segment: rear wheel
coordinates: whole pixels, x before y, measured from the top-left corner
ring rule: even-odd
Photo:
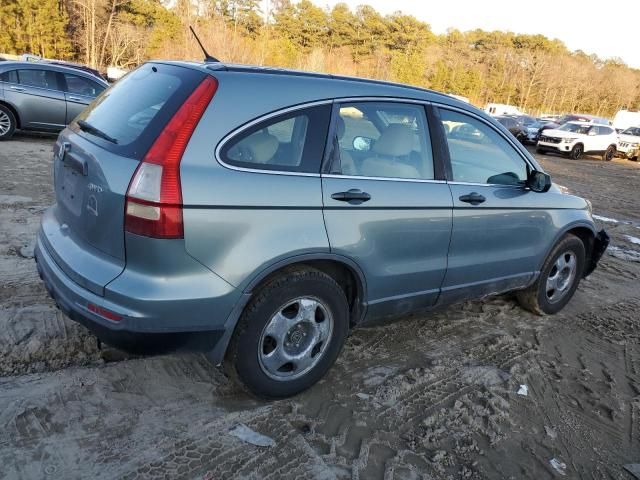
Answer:
[[[4,105],[0,105],[0,140],[4,140],[8,139],[12,137],[16,129],[17,123],[15,116],[9,108]]]
[[[576,144],[572,149],[569,154],[569,158],[576,160],[580,159],[584,152],[584,148],[582,144]]]
[[[526,289],[516,292],[517,299],[522,307],[538,315],[553,314],[558,312],[569,302],[578,286],[584,269],[585,259],[585,250],[583,242],[575,236],[568,234],[554,248],[545,262],[538,278],[535,283]]]
[[[611,161],[614,157],[616,154],[616,149],[617,148],[612,145],[607,148],[607,149],[601,158],[605,161]]]
[[[342,348],[347,335],[349,322],[349,306],[343,290],[331,277],[320,271],[310,268],[293,268],[276,277],[263,286],[248,304],[239,321],[226,354],[224,364],[225,372],[253,395],[263,398],[283,398],[302,392],[320,380],[333,364]]]

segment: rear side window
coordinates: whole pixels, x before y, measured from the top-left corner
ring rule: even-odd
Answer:
[[[230,165],[246,168],[266,170],[311,173],[319,173],[321,161],[323,156],[331,110],[331,105],[322,105],[292,112],[266,120],[240,133],[225,144],[220,153],[222,161]]]
[[[11,70],[9,71],[4,72],[0,75],[0,79],[4,82],[13,83],[18,83],[17,71],[15,70]]]
[[[420,105],[391,102],[361,102],[341,105],[336,120],[336,131],[339,149],[339,166],[334,159],[332,172],[344,175],[397,179],[425,179],[430,180],[434,178],[434,170],[430,139],[424,107]]]
[[[84,77],[72,74],[64,73],[64,77],[66,84],[66,91],[69,93],[91,97],[95,97],[105,89],[103,86]]]
[[[48,70],[30,69],[22,69],[17,71],[19,83],[26,86],[50,89],[53,90],[63,90],[59,87],[56,72]]]
[[[205,77],[204,73],[189,68],[170,65],[148,63],[140,67],[123,78],[101,95],[76,118],[83,120],[116,140],[117,144],[106,141],[82,131],[76,125],[72,126],[80,135],[110,151],[125,156],[140,158],[147,152],[164,127],[182,104]]]

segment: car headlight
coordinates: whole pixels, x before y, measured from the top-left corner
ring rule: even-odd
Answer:
[[[590,200],[586,199],[585,198],[587,205],[590,216],[594,215],[593,214],[592,202]]]
[[[629,145],[633,148],[637,148],[640,147],[640,143],[632,143]]]
[[[563,143],[571,143],[577,140],[577,138],[565,138],[564,140],[563,138]]]

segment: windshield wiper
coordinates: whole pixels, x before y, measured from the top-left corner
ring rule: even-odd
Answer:
[[[86,131],[86,132],[94,135],[104,139],[112,143],[117,144],[118,140],[110,136],[96,127],[83,120],[79,120],[77,123],[81,130]]]

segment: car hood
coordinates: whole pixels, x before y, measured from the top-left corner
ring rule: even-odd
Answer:
[[[625,134],[622,134],[618,135],[618,140],[630,143],[640,143],[640,136],[637,136]]]
[[[578,138],[585,137],[586,135],[574,132],[564,131],[565,130],[547,129],[549,130],[544,130],[543,135],[552,137],[561,138]]]

